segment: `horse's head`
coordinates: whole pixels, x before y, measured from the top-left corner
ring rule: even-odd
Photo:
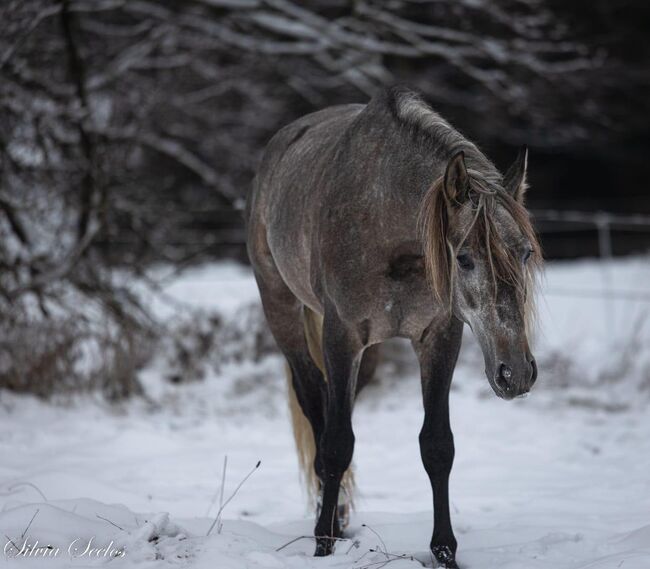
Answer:
[[[537,378],[537,368],[528,343],[528,331],[531,318],[535,269],[541,264],[540,248],[523,202],[526,185],[526,170],[527,152],[523,150],[504,178],[494,175],[488,176],[467,168],[463,152],[456,154],[448,163],[444,177],[431,189],[425,201],[421,219],[429,277],[438,300],[445,303],[451,313],[469,325],[480,344],[484,356],[486,376],[497,396],[508,399],[527,393]]]

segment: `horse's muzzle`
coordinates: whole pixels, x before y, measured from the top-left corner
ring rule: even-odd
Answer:
[[[505,363],[501,363],[497,368],[494,378],[494,385],[496,394],[500,397],[507,400],[524,395],[530,391],[537,378],[538,371],[535,359],[531,357],[529,361],[519,369],[514,369]]]

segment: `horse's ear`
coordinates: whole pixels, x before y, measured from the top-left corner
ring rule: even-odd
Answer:
[[[523,146],[519,151],[518,155],[515,161],[509,168],[504,177],[504,188],[516,201],[523,203],[527,187],[527,173],[528,151],[527,147]]]
[[[469,178],[465,162],[464,152],[460,151],[451,158],[447,166],[444,177],[443,188],[446,201],[450,206],[462,204],[466,199],[468,194]]]

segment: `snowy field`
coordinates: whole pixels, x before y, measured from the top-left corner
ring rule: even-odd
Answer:
[[[300,483],[288,418],[282,360],[272,355],[259,362],[229,363],[211,369],[204,380],[175,386],[166,380],[165,358],[161,358],[142,374],[147,396],[117,408],[86,398],[55,405],[6,393],[0,393],[0,540],[0,564],[12,567],[173,567],[208,569],[336,567],[362,569],[432,566],[427,547],[432,529],[431,491],[419,457],[417,438],[422,419],[418,380],[413,360],[402,347],[394,345],[379,371],[379,382],[363,393],[355,410],[357,509],[346,537],[330,558],[314,559],[310,536],[314,526]],[[549,265],[539,301],[541,325],[535,352],[540,366],[539,382],[528,398],[505,403],[492,395],[482,372],[482,356],[468,336],[456,374],[451,403],[457,454],[450,485],[452,518],[459,544],[458,561],[464,569],[650,569],[650,316],[650,258],[636,257],[602,265],[589,261]],[[239,307],[258,299],[249,270],[229,263],[191,271],[169,282],[166,299],[156,299],[156,311],[170,319],[179,318],[176,300],[199,315],[217,310],[225,319],[237,317]],[[261,464],[223,510],[223,528],[206,536],[218,509],[223,461],[227,454],[225,499],[260,460]],[[619,300],[603,300],[604,285],[621,292]],[[45,548],[29,555],[22,545],[36,545]]]

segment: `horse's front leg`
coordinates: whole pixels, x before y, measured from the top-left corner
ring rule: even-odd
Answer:
[[[434,519],[434,528],[430,548],[440,566],[452,569],[458,567],[455,560],[457,544],[451,525],[449,506],[448,481],[454,458],[454,443],[449,418],[449,389],[461,342],[463,323],[452,317],[449,321],[441,325],[431,325],[420,340],[413,342],[420,364],[425,418],[419,437],[422,461],[430,479],[433,493]]]
[[[315,529],[316,543],[315,556],[325,556],[331,553],[335,540],[340,534],[337,512],[338,498],[341,481],[352,460],[354,441],[351,418],[358,373],[363,351],[363,344],[353,329],[341,322],[334,310],[329,311],[326,307],[323,326],[323,349],[327,380],[327,399],[325,427],[321,438],[319,458],[321,463],[319,470],[322,475],[322,505]]]

